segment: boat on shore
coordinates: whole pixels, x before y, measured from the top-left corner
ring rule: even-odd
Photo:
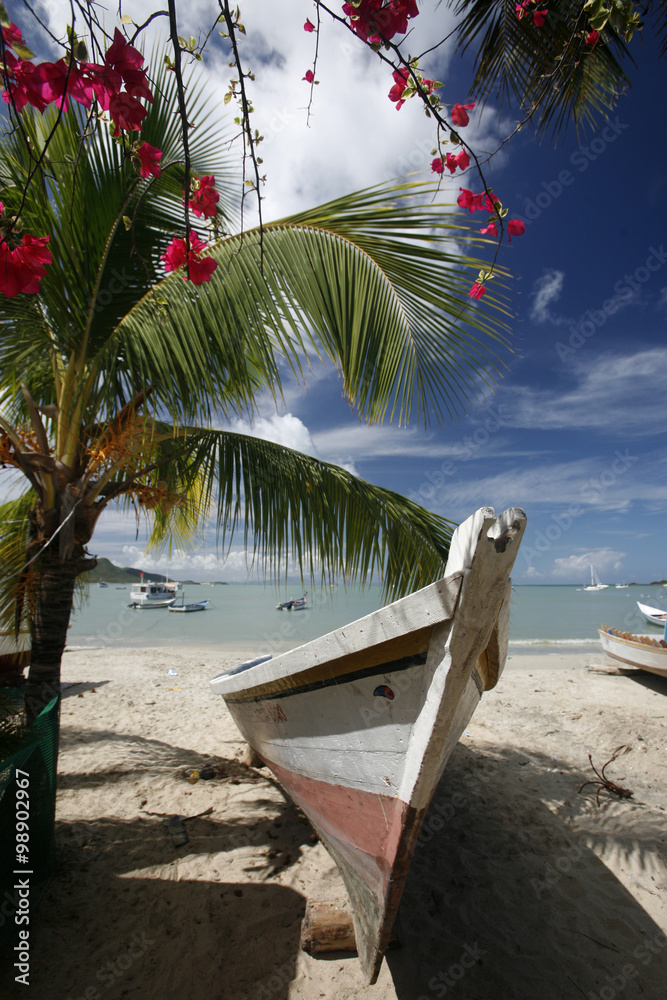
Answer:
[[[591,581],[590,585],[584,585],[583,591],[601,591],[609,588],[609,585],[601,583],[600,579],[592,563],[590,567],[591,573]]]
[[[493,508],[481,508],[454,532],[443,579],[361,619],[281,655],[246,661],[210,681],[213,692],[222,696],[241,733],[308,818],[340,870],[351,900],[358,953],[367,984],[375,983],[390,936],[419,831],[444,768],[484,691],[495,687],[507,656],[511,583],[510,574],[525,527],[525,513],[513,507],[496,518]]]
[[[210,602],[209,600],[203,600],[201,601],[187,604],[183,603],[179,604],[172,604],[168,607],[170,612],[188,613],[198,612],[206,610]]]
[[[604,625],[598,630],[603,651],[609,656],[627,665],[662,676],[667,678],[667,641],[654,636],[633,634]]]
[[[20,677],[30,662],[31,646],[30,632],[26,630],[21,630],[16,638],[14,630],[0,631],[0,679],[7,680],[12,677]]]
[[[653,624],[663,627],[665,626],[667,619],[667,612],[637,602],[637,606],[640,612],[647,621]]]

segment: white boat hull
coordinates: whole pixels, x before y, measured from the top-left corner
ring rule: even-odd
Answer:
[[[658,609],[637,602],[637,606],[640,612],[647,621],[653,624],[664,627],[667,619],[667,613]]]
[[[603,651],[608,655],[624,664],[667,677],[667,643],[652,636],[644,636],[623,632],[603,626],[599,631]]]
[[[375,981],[390,934],[418,832],[447,761],[484,692],[494,686],[506,660],[511,585],[509,575],[525,525],[525,514],[516,508],[497,518],[491,508],[483,508],[455,532],[444,579],[367,617],[280,656],[242,664],[211,681],[213,692],[222,695],[241,732],[311,821],[341,871],[352,902],[358,951],[368,983]]]

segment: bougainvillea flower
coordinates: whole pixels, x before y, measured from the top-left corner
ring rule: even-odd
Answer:
[[[195,177],[192,182],[189,203],[190,210],[198,217],[210,218],[216,215],[218,211],[217,203],[219,200],[219,194],[215,188],[215,177],[212,175],[206,175],[201,178]]]
[[[405,102],[402,96],[407,86],[410,73],[408,68],[406,66],[400,70],[395,71],[391,74],[394,80],[394,85],[391,89],[388,95],[389,99],[397,105],[395,110],[399,110]]]
[[[34,294],[39,292],[41,279],[46,275],[45,265],[52,263],[52,254],[46,247],[50,237],[35,237],[28,234],[23,236],[21,244],[12,249],[7,242],[0,243],[0,292],[7,297],[13,297],[21,293]]]
[[[159,162],[162,156],[162,151],[152,146],[146,142],[142,142],[136,149],[136,155],[140,162],[140,176],[146,178],[152,176],[159,178],[161,174],[161,169]]]
[[[316,29],[315,28],[314,24],[307,18],[305,23],[304,26],[304,31],[308,32],[312,32]]]
[[[75,64],[64,58],[54,63],[45,62],[36,66],[32,75],[33,87],[39,94],[41,99],[48,104],[54,102],[59,106],[62,102],[63,110],[67,112],[70,96],[89,109],[94,95],[92,84]]]
[[[8,104],[14,103],[17,111],[21,112],[28,103],[42,113],[49,103],[40,96],[40,81],[35,76],[36,67],[30,61],[18,59],[9,51],[5,51],[5,75],[8,81],[8,89],[3,92],[3,100]]]
[[[137,99],[124,92],[115,95],[109,100],[109,114],[116,128],[114,134],[118,136],[119,130],[132,131],[141,131],[141,124],[148,112]]]
[[[161,258],[165,263],[165,271],[172,272],[185,265],[187,259],[191,283],[198,285],[210,280],[212,274],[216,269],[219,263],[209,256],[201,257],[202,250],[207,249],[207,245],[201,240],[195,232],[190,232],[190,250],[186,249],[186,238],[174,238]],[[188,280],[187,273],[182,276],[184,280]]]
[[[497,227],[495,221],[492,221],[480,230],[481,234],[497,237],[498,235]]]
[[[509,237],[509,242],[511,242],[511,235],[523,235],[525,232],[525,223],[519,219],[514,219],[509,221],[507,226]]]
[[[548,9],[541,10],[535,10],[533,15],[534,17],[534,22],[535,26],[540,27],[544,25],[548,11]]]
[[[593,28],[590,33],[586,36],[585,41],[585,46],[592,48],[595,46],[598,41],[600,36],[598,32]]]
[[[403,34],[407,31],[408,19],[418,16],[419,11],[415,0],[362,0],[357,7],[347,2],[343,6],[343,13],[349,16],[352,28],[363,41],[373,44],[381,44],[383,39],[390,40],[397,33]]]
[[[105,54],[105,66],[116,70],[124,79],[126,72],[140,70],[144,62],[144,58],[138,50],[128,43],[117,26],[114,33],[114,41]]]
[[[470,163],[470,157],[466,150],[462,149],[454,158],[456,160],[458,167],[462,170],[466,170]]]
[[[472,285],[472,286],[468,294],[470,298],[477,299],[481,299],[484,295],[486,291],[486,287],[482,284],[477,282]]]
[[[443,174],[445,167],[442,159],[439,157],[432,160],[431,167],[431,171],[439,175]]]
[[[313,71],[309,69],[310,70],[307,70],[302,80],[312,84],[314,81],[314,75]]]
[[[515,7],[517,19],[521,20],[525,16],[526,12],[525,7],[526,0],[521,3],[517,3]]]
[[[475,107],[475,102],[473,102],[468,104],[462,105],[458,103],[453,106],[451,112],[451,119],[453,123],[459,127],[466,127],[469,123],[469,116],[467,112]]]
[[[15,44],[23,45],[25,44],[23,39],[21,29],[11,22],[9,25],[2,28],[3,35],[5,43],[8,47],[13,48]]]

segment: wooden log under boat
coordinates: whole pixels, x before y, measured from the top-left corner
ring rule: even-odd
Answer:
[[[497,518],[492,508],[482,508],[454,532],[444,579],[353,623],[279,656],[246,662],[212,680],[212,691],[222,695],[241,733],[307,816],[342,874],[352,905],[356,942],[367,983],[375,982],[389,940],[419,830],[446,763],[482,695],[496,684],[507,656],[511,582],[509,577],[525,526],[525,512],[514,507]]]

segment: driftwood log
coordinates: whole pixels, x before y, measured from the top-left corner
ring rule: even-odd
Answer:
[[[301,929],[301,948],[311,954],[330,951],[357,951],[352,915],[332,904],[308,901]]]

